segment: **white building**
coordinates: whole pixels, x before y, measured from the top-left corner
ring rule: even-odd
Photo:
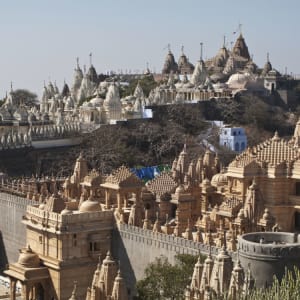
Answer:
[[[239,127],[222,127],[221,130],[219,139],[220,141],[220,145],[228,148],[232,150],[237,152],[241,152],[244,151],[247,146],[247,137],[243,128]]]

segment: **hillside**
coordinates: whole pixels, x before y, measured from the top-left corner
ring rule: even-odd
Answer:
[[[104,125],[92,133],[84,136],[82,145],[71,148],[61,148],[45,150],[7,151],[0,156],[0,170],[13,176],[18,175],[44,174],[49,175],[69,175],[81,150],[87,159],[90,167],[98,169],[104,173],[109,173],[115,168],[123,164],[130,167],[166,164],[171,164],[175,157],[181,151],[183,144],[187,143],[191,157],[195,157],[205,150],[202,141],[203,137],[216,147],[223,165],[227,165],[235,154],[228,150],[218,146],[218,133],[214,128],[207,136],[208,128],[212,125],[205,120],[222,120],[228,124],[245,127],[248,137],[248,145],[254,145],[273,135],[276,129],[281,136],[292,135],[297,116],[288,112],[284,106],[268,103],[268,99],[263,99],[253,96],[240,96],[235,99],[218,101],[214,100],[193,104],[154,107],[154,118],[150,120],[133,120],[115,125]]]

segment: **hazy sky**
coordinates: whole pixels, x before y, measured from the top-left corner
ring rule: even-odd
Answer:
[[[75,0],[0,0],[0,99],[4,96],[12,80],[14,89],[26,88],[41,95],[43,81],[56,80],[58,87],[62,86],[64,79],[71,85],[77,56],[79,57],[81,66],[89,64],[89,53],[93,52],[93,63],[98,73],[114,70],[143,70],[148,62],[151,69],[161,70],[167,50],[163,48],[170,42],[172,51],[177,59],[180,54],[181,45],[184,45],[185,52],[193,64],[199,57],[200,42],[204,43],[204,58],[213,57],[222,45],[225,34],[228,45],[237,38],[232,33],[242,24],[242,31],[250,52],[259,66],[263,66],[266,60],[266,53],[270,51],[270,59],[273,66],[280,71],[284,71],[286,66],[289,73],[300,74],[300,23],[298,19],[300,11],[300,0],[205,0]]]

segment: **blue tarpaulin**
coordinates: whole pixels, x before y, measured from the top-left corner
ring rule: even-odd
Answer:
[[[136,176],[145,181],[147,181],[153,179],[159,174],[163,171],[167,171],[170,170],[169,166],[161,165],[160,166],[156,166],[137,168],[132,168],[131,170]]]

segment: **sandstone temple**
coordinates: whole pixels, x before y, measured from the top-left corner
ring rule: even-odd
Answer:
[[[300,165],[299,149],[300,121],[298,121],[292,138],[288,140],[280,138],[276,132],[272,138],[242,152],[225,168],[220,169],[219,157],[209,149],[195,160],[189,158],[188,146],[184,145],[183,149],[172,165],[171,172],[164,171],[146,184],[125,166],[121,166],[110,174],[102,174],[96,170],[88,170],[87,162],[82,154],[77,158],[73,174],[66,178],[23,178],[18,180],[3,177],[1,183],[1,202],[4,206],[8,194],[11,204],[26,200],[28,205],[22,221],[26,228],[26,236],[20,237],[24,244],[16,263],[10,263],[5,273],[11,280],[11,299],[15,299],[17,281],[21,286],[24,299],[40,298],[51,299],[129,299],[134,293],[134,288],[128,284],[133,278],[128,279],[129,270],[125,265],[133,267],[136,278],[141,277],[142,271],[132,259],[140,246],[145,255],[141,261],[148,261],[153,253],[170,253],[174,251],[197,254],[199,250],[208,255],[207,259],[196,264],[190,287],[185,291],[186,299],[210,299],[208,295],[219,294],[228,291],[234,295],[246,290],[259,276],[254,262],[250,267],[245,264],[244,251],[250,251],[248,244],[258,243],[258,251],[262,251],[262,240],[276,239],[272,236],[249,237],[248,241],[243,242],[243,236],[256,232],[278,234],[283,241],[277,244],[296,243],[295,236],[285,237],[281,232],[295,232],[299,229],[300,219],[299,205]],[[245,244],[237,257],[238,240]],[[273,255],[277,251],[266,248],[264,254]],[[291,252],[287,259],[291,259],[297,253]],[[11,234],[9,227],[3,236]],[[145,248],[146,240],[149,249]]]

